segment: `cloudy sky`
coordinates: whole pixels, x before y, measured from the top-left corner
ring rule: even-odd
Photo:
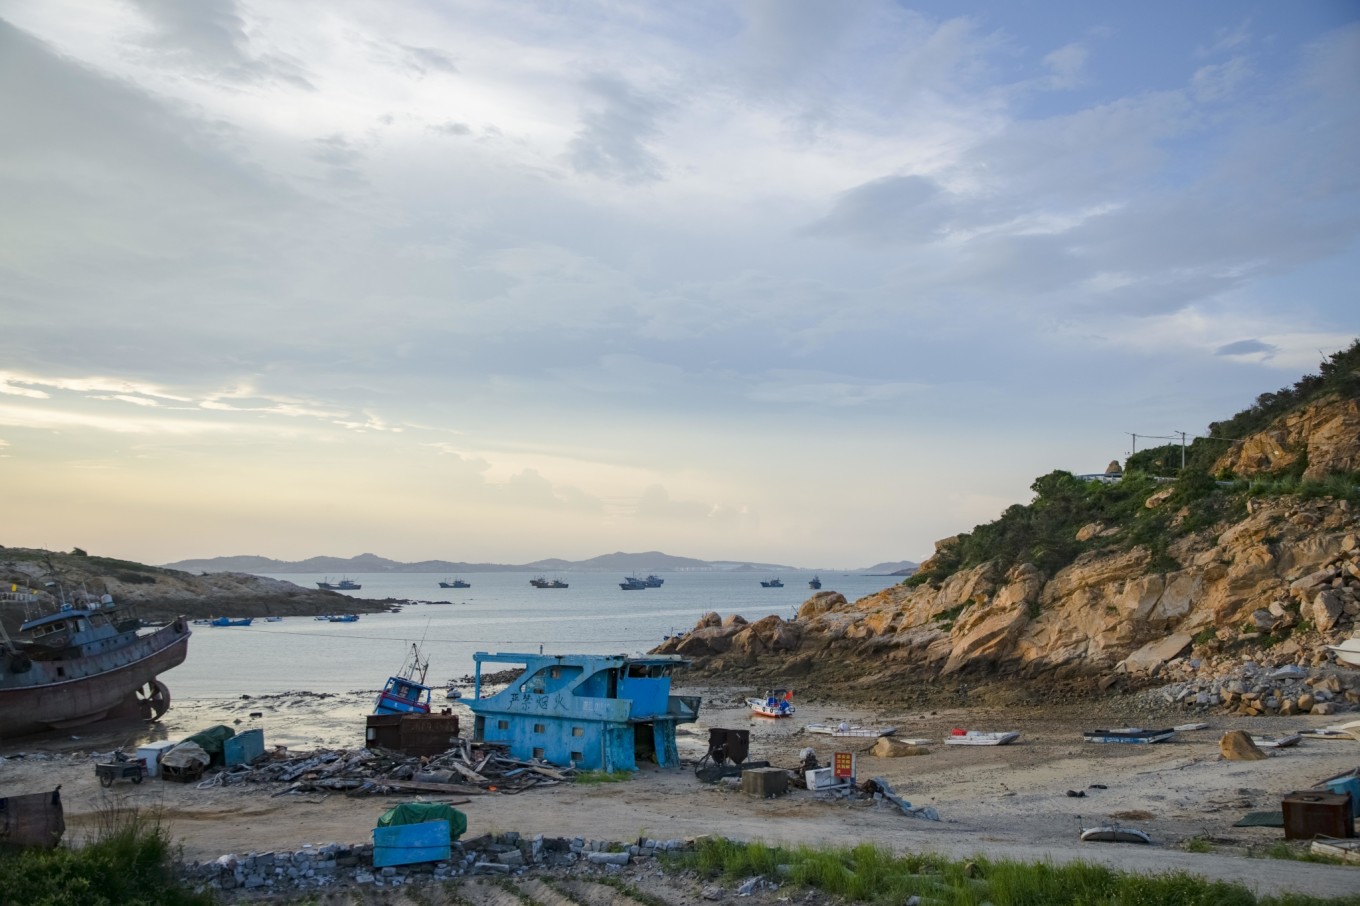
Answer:
[[[1048,470],[1100,471],[1141,435],[1194,434],[1307,372],[1359,334],[1360,6],[1347,0],[1111,4],[1046,0],[984,4],[769,0],[676,2],[0,0],[0,452],[6,545],[72,548],[155,563],[235,553],[295,559],[320,554],[515,562],[626,550],[828,567],[927,557],[935,540],[992,519]]]

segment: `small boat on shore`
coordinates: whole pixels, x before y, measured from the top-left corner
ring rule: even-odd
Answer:
[[[1297,745],[1301,740],[1302,734],[1298,733],[1294,733],[1279,737],[1273,737],[1251,736],[1253,743],[1259,748],[1285,748]]]
[[[967,730],[960,728],[956,728],[943,740],[946,745],[987,746],[1006,745],[1012,743],[1020,737],[1020,731],[998,731],[992,732]]]
[[[1360,666],[1360,638],[1350,638],[1343,641],[1338,645],[1331,645],[1325,646],[1335,657],[1337,661],[1349,666]]]
[[[779,689],[767,693],[764,698],[748,698],[747,703],[754,715],[772,718],[784,718],[793,716],[795,709],[792,703],[793,690],[785,690]]]
[[[252,623],[254,618],[237,618],[219,617],[210,621],[210,625],[217,627],[249,627]]]
[[[1136,728],[1101,729],[1082,732],[1086,742],[1099,743],[1132,744],[1150,744],[1162,742],[1171,739],[1175,734],[1175,728],[1152,729]]]
[[[459,578],[442,580],[438,583],[440,588],[450,588],[465,589],[471,587],[469,583]]]
[[[275,616],[267,616],[265,619],[266,622],[281,622],[283,618],[280,616],[273,615]]]
[[[376,700],[372,714],[401,714],[405,713],[428,714],[431,710],[431,688],[424,683],[428,667],[428,658],[422,658],[418,644],[413,644],[406,660],[397,674],[390,677]]]
[[[1352,742],[1357,741],[1357,737],[1350,732],[1334,727],[1324,727],[1315,729],[1302,731],[1300,735],[1307,738],[1327,740],[1346,741]]]
[[[1109,825],[1083,829],[1080,834],[1080,839],[1084,842],[1117,842],[1147,844],[1151,844],[1152,840],[1147,833],[1139,829],[1115,825]]]
[[[893,735],[896,731],[897,727],[887,727],[875,728],[852,725],[847,722],[842,722],[838,724],[807,724],[804,729],[808,732],[843,738],[875,738]]]
[[[780,588],[784,587],[782,580],[778,578],[774,578],[767,580],[762,580],[760,584],[765,588]]]

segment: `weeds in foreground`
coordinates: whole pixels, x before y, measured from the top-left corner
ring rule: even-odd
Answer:
[[[5,878],[0,901],[6,904],[41,904],[45,906],[115,906],[119,904],[157,904],[161,906],[210,906],[218,901],[211,893],[192,891],[180,882],[177,871],[178,852],[158,818],[132,809],[109,809],[99,814],[95,839],[80,848],[41,850],[0,851],[0,877]]]
[[[1208,838],[1196,836],[1186,841],[1184,847],[1188,852],[1199,853],[1207,853],[1213,851],[1213,844]]]
[[[897,856],[882,848],[866,844],[851,848],[817,849],[807,847],[785,848],[717,839],[702,842],[696,850],[667,859],[708,876],[734,880],[760,875],[785,883],[813,889],[851,902],[897,904],[915,895],[940,906],[979,906],[983,903],[1011,906],[1026,904],[1101,906],[1308,906],[1315,904],[1360,904],[1360,897],[1331,900],[1303,896],[1261,897],[1239,884],[1208,880],[1181,872],[1150,876],[1121,873],[1105,867],[1079,862],[1061,864],[994,861],[980,857],[963,863],[931,854],[910,853]]]

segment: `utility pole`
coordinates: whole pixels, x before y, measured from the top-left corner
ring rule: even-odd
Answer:
[[[1173,431],[1173,434],[1179,434],[1181,441],[1181,469],[1184,470],[1186,462],[1186,432],[1182,431]]]
[[[1137,453],[1136,445],[1138,434],[1131,432],[1124,432],[1131,435],[1132,441],[1132,446],[1131,455]]]

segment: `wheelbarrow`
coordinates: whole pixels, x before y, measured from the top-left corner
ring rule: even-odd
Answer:
[[[114,760],[110,762],[95,763],[95,771],[101,785],[105,787],[111,787],[115,781],[122,779],[130,780],[135,784],[140,784],[147,773],[147,767],[142,759],[134,759],[120,752],[114,754]]]

